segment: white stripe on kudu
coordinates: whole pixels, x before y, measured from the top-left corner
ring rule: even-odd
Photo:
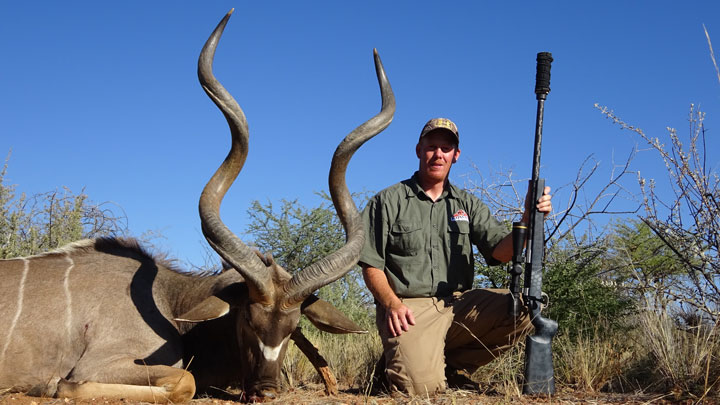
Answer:
[[[0,367],[4,363],[5,355],[11,341],[13,333],[22,312],[23,307],[22,306],[24,295],[25,284],[27,276],[29,269],[29,260],[23,258],[23,271],[18,290],[18,296],[15,316],[14,317],[8,329],[6,340],[1,353],[0,354]]]
[[[70,274],[74,267],[74,262],[72,258],[66,253],[66,258],[69,264],[64,276],[63,283],[66,305],[66,317],[65,321],[66,331],[68,339],[71,339],[72,315],[72,297],[70,289],[69,278]]]

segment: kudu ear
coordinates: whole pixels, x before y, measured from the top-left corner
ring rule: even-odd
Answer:
[[[173,320],[180,322],[201,322],[219,318],[228,314],[231,307],[236,307],[242,304],[243,297],[247,297],[247,286],[243,283],[234,283],[217,289],[213,295],[207,298],[189,310]]]
[[[326,301],[320,299],[312,293],[301,305],[301,312],[310,320],[312,324],[320,330],[325,332],[337,334],[357,333],[360,334],[368,333],[368,331],[363,329],[347,317],[332,305]]]
[[[229,313],[230,307],[229,303],[215,296],[210,296],[188,311],[178,317],[174,318],[175,321],[182,322],[200,322],[219,318]]]

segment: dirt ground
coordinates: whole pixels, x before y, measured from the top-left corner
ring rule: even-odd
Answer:
[[[698,403],[707,404],[718,404],[717,399],[700,402],[692,400],[683,400],[675,399],[671,396],[630,394],[583,393],[571,392],[558,394],[552,397],[545,398],[535,397],[509,397],[502,395],[480,395],[469,391],[457,390],[448,392],[442,395],[410,398],[404,397],[394,397],[387,395],[367,395],[341,391],[339,395],[332,397],[326,396],[322,390],[304,389],[295,389],[282,393],[276,400],[264,402],[267,404],[339,405],[355,405],[359,404],[368,405],[426,405],[437,404],[444,405],[467,404],[557,404],[566,405],[583,404],[592,405],[615,404],[694,404]],[[133,401],[98,399],[78,401],[65,399],[57,399],[30,397],[21,394],[7,393],[0,396],[0,405],[43,405],[47,404],[58,405],[72,404],[83,405],[98,405],[141,404]],[[233,405],[242,403],[229,400],[210,398],[194,399],[189,403],[195,405]]]

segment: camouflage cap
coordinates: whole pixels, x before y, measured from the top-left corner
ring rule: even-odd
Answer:
[[[453,134],[457,144],[459,145],[459,135],[457,127],[454,122],[446,118],[433,118],[426,123],[422,130],[420,135],[420,139],[424,136],[431,132],[435,130],[442,129],[448,131]]]

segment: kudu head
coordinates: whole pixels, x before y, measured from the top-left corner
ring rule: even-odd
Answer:
[[[207,41],[199,57],[198,76],[203,89],[223,113],[229,125],[232,137],[231,151],[205,187],[200,198],[199,209],[203,233],[214,250],[244,278],[246,290],[241,294],[218,293],[181,317],[187,320],[205,320],[231,313],[236,314],[237,333],[240,347],[246,351],[247,364],[237,366],[245,368],[245,388],[252,394],[260,396],[272,396],[277,389],[281,366],[288,339],[297,326],[302,311],[319,329],[337,333],[352,332],[356,325],[343,322],[347,319],[329,304],[314,297],[313,292],[345,275],[357,263],[364,240],[362,221],[345,182],[345,174],[350,158],[362,144],[386,128],[392,120],[395,108],[394,96],[378,54],[374,51],[375,66],[382,97],[382,107],[379,113],[347,135],[337,148],[332,159],[329,177],[329,190],[335,208],[346,233],[346,242],[344,246],[294,275],[290,274],[269,257],[265,257],[247,246],[222,223],[219,213],[221,200],[243,167],[248,151],[248,127],[243,111],[234,99],[216,79],[212,72],[213,57],[220,37],[231,14],[232,9],[218,25]]]

